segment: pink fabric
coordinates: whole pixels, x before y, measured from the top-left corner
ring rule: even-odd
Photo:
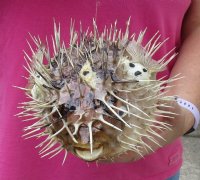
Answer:
[[[71,16],[77,22],[76,27],[78,28],[80,19],[85,28],[92,24],[92,18],[95,17],[96,6],[97,4],[97,23],[100,29],[118,19],[118,27],[124,29],[126,21],[131,15],[132,19],[130,31],[136,33],[148,26],[148,30],[145,39],[148,40],[158,29],[162,35],[162,40],[170,36],[170,39],[159,52],[156,57],[162,56],[174,46],[179,47],[180,43],[180,30],[183,17],[190,3],[190,0],[99,0],[96,2],[93,0],[86,0],[82,1],[74,0],[69,1],[61,0],[52,1],[28,0],[30,1],[17,0],[13,1],[9,0],[1,0],[0,3],[0,118],[0,179],[3,180],[56,180],[69,180],[92,179],[101,180],[114,179],[155,180],[161,180],[171,176],[180,168],[182,160],[182,148],[180,140],[176,140],[173,144],[159,150],[155,153],[135,163],[117,164],[103,164],[98,167],[93,163],[88,165],[84,162],[71,155],[68,156],[67,161],[64,166],[61,166],[62,159],[64,154],[61,154],[53,159],[40,159],[37,153],[39,151],[33,148],[39,143],[39,140],[26,140],[21,139],[22,129],[27,124],[12,115],[20,111],[16,108],[18,103],[26,100],[23,92],[12,87],[12,85],[25,86],[26,82],[20,75],[27,75],[22,66],[24,63],[22,50],[24,49],[30,52],[26,43],[25,38],[29,39],[28,31],[35,35],[39,34],[44,41],[46,35],[50,36],[53,32],[53,17],[60,23],[62,28],[61,32],[64,39],[68,42],[69,26]],[[165,73],[168,73],[174,62],[173,62]]]

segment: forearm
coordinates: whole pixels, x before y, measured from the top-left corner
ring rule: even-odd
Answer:
[[[179,55],[175,64],[172,70],[171,75],[172,76],[177,75],[175,74],[181,73],[181,74],[184,78],[177,81],[175,83],[176,86],[171,90],[171,94],[175,93],[177,95],[191,102],[197,106],[199,109],[200,107],[200,26],[199,26],[195,28],[195,29],[184,41],[184,42],[180,50]]]

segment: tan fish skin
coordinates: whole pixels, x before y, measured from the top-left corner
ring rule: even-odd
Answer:
[[[47,156],[51,158],[55,156],[64,150],[65,154],[63,161],[64,164],[68,151],[86,161],[95,161],[101,159],[111,159],[129,150],[133,151],[140,154],[140,148],[143,147],[148,150],[153,150],[143,140],[144,137],[158,145],[152,135],[162,138],[157,131],[170,130],[170,125],[156,119],[164,115],[170,117],[171,111],[159,112],[159,105],[165,105],[163,100],[174,101],[173,96],[165,96],[165,92],[169,87],[165,85],[169,82],[177,80],[181,77],[178,75],[168,80],[160,79],[156,80],[156,74],[164,70],[169,62],[177,55],[171,51],[156,62],[152,57],[167,40],[160,42],[160,36],[158,32],[144,45],[143,40],[146,30],[140,32],[137,38],[135,34],[129,37],[129,30],[130,18],[127,23],[127,27],[124,33],[118,31],[116,25],[114,29],[105,29],[102,33],[98,32],[97,26],[95,20],[93,23],[94,29],[91,33],[83,32],[80,34],[74,30],[73,21],[71,24],[70,37],[70,43],[67,47],[60,39],[60,25],[58,26],[54,22],[54,38],[52,39],[53,51],[53,56],[50,55],[48,41],[45,43],[38,38],[30,35],[36,47],[32,49],[32,58],[25,51],[25,59],[27,64],[25,68],[29,74],[28,83],[26,87],[17,87],[25,91],[29,101],[21,103],[22,112],[17,115],[26,121],[34,122],[24,128],[25,132],[24,138],[38,137],[46,137],[37,147],[41,148],[39,154],[43,157]]]

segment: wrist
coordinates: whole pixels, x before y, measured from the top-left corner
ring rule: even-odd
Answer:
[[[185,131],[186,129],[185,133],[187,134],[192,132],[197,129],[198,126],[200,121],[200,113],[198,108],[192,103],[178,96],[175,96],[175,100],[178,105],[184,109],[184,116],[186,121],[185,122]]]

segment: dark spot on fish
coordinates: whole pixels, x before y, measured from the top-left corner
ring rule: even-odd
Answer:
[[[66,118],[69,111],[68,105],[67,104],[63,104],[59,109],[60,114],[61,112],[62,118]]]
[[[133,68],[135,67],[135,64],[131,63],[129,63],[129,66]]]
[[[123,116],[124,112],[123,111],[119,111],[119,115],[122,116]]]
[[[147,72],[147,69],[143,68],[143,72]]]
[[[138,76],[142,74],[140,71],[136,71],[134,74],[136,75],[134,76]]]
[[[111,103],[114,104],[117,102],[117,99],[113,96],[111,94],[110,99]]]
[[[93,99],[93,103],[94,109],[96,109],[100,107],[101,105],[99,100],[95,99]]]
[[[63,79],[61,80],[52,81],[51,84],[54,88],[59,90],[64,86],[65,82]]]
[[[84,71],[83,74],[85,77],[88,73],[89,75],[89,71]]]

